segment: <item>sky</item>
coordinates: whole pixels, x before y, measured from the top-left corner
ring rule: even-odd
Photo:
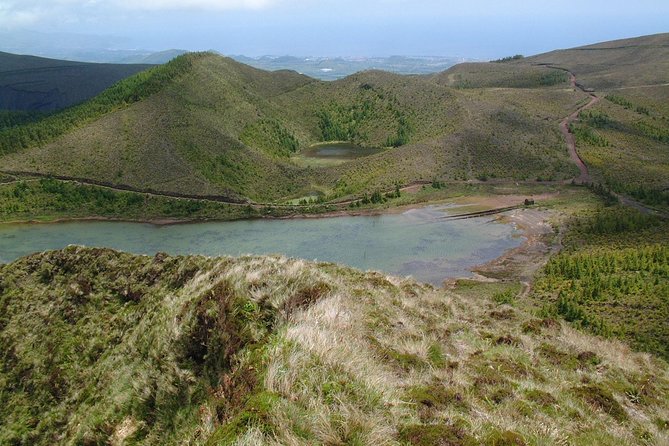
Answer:
[[[669,31],[669,0],[583,0],[579,1],[495,0],[179,0],[0,0],[0,32],[37,31],[47,33],[70,33],[103,37],[98,40],[112,49],[135,49],[162,50],[172,48],[191,50],[215,50],[225,54],[254,56],[267,55],[360,56],[419,55],[454,56],[481,59],[490,59],[515,54],[527,55],[602,41]]]

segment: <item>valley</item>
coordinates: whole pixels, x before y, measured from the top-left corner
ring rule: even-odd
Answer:
[[[389,445],[659,445],[669,443],[669,107],[669,34],[659,34],[492,62],[459,64],[437,74],[401,75],[371,69],[328,82],[287,70],[263,71],[211,52],[189,53],[121,79],[96,96],[41,113],[9,110],[0,113],[0,444]]]

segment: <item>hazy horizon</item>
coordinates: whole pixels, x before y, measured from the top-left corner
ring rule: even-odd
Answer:
[[[669,2],[643,0],[632,4],[619,0],[596,0],[567,9],[564,5],[525,0],[512,0],[502,5],[490,0],[473,0],[468,3],[430,0],[409,1],[405,0],[338,1],[292,0],[148,0],[141,2],[121,0],[0,0],[0,32],[7,36],[17,35],[26,30],[52,35],[73,34],[72,39],[91,40],[80,44],[91,48],[148,50],[157,51],[175,48],[187,50],[215,50],[225,54],[255,57],[266,55],[376,57],[397,56],[438,56],[492,59],[518,53],[527,55],[603,41],[668,31]]]

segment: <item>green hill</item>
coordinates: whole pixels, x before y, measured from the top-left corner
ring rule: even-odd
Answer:
[[[669,188],[668,121],[664,102],[669,86],[645,83],[664,82],[668,33],[507,60],[496,63],[461,64],[437,75],[407,76],[369,70],[332,82],[322,82],[291,71],[266,72],[211,53],[188,54],[123,80],[90,101],[35,122],[21,125],[24,117],[12,115],[13,124],[0,131],[0,153],[4,170],[92,180],[126,188],[193,195],[213,195],[264,202],[281,202],[316,195],[327,200],[373,193],[417,181],[568,181],[578,173],[568,156],[558,123],[589,100],[587,93],[571,87],[567,70],[575,72],[578,84],[597,88],[597,95],[607,96],[572,125],[579,151],[596,181],[623,192],[661,203],[667,201],[661,190]],[[318,142],[347,140],[359,145],[386,148],[383,152],[344,163],[314,163],[302,156],[302,150]],[[599,92],[605,85],[617,87]]]
[[[97,64],[58,60],[0,52],[0,110],[48,112],[61,109],[90,99],[120,80],[146,69],[151,65]]]
[[[30,171],[98,180],[141,188],[193,194],[225,194],[248,197],[257,201],[290,199],[317,192],[331,197],[363,192],[418,180],[464,180],[489,177],[523,180],[572,178],[574,172],[556,126],[560,118],[577,104],[582,95],[556,86],[539,89],[516,89],[502,92],[489,90],[457,90],[443,84],[437,76],[402,76],[376,71],[363,72],[335,82],[322,82],[289,71],[265,72],[213,54],[184,55],[148,74],[160,81],[147,97],[110,95],[91,101],[109,104],[102,108],[85,104],[67,116],[68,111],[37,124],[32,130],[16,129],[3,136],[3,164],[7,170]],[[334,167],[305,167],[295,150],[327,140],[349,140],[365,146],[398,146],[379,154]],[[126,92],[143,82],[131,77],[114,88]],[[177,76],[161,76],[161,72],[180,71]]]
[[[597,181],[605,184],[617,191],[630,195],[651,205],[669,207],[669,107],[669,33],[665,33],[586,46],[569,50],[560,50],[524,59],[508,65],[546,64],[567,69],[576,74],[578,83],[594,91],[602,100],[588,111],[582,113],[574,127],[579,153],[594,174]]]
[[[567,68],[576,74],[580,82],[587,87],[603,90],[619,87],[669,83],[669,33],[660,34],[600,43],[566,50],[559,50],[523,59],[516,64],[546,64]]]
[[[577,332],[555,319],[534,317],[521,310],[477,295],[463,296],[414,282],[322,263],[311,263],[279,257],[211,258],[127,255],[109,250],[70,247],[65,250],[32,255],[0,268],[0,443],[40,445],[63,444],[300,444],[531,445],[535,444],[616,445],[665,444],[669,439],[669,369],[665,361],[629,351],[628,347]],[[498,293],[513,292],[510,287],[498,284]]]

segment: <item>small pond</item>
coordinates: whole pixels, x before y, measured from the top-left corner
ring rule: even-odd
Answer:
[[[333,160],[344,161],[351,160],[371,155],[382,152],[384,149],[376,148],[362,147],[354,145],[350,143],[327,143],[313,146],[303,150],[301,153],[303,157],[312,158]]]

